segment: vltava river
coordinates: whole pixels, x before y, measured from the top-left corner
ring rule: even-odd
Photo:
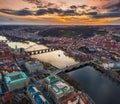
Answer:
[[[89,66],[85,66],[87,67],[81,68],[79,69],[68,73],[69,76],[74,80],[79,83],[79,84],[86,92],[95,102],[97,104],[120,104],[120,84],[117,83],[112,81],[111,79],[102,73],[101,73],[93,68],[94,67]]]
[[[64,55],[64,52],[60,50],[55,51],[51,52],[50,52],[37,55],[32,55],[31,57],[39,59],[41,61],[49,63],[56,67],[60,68],[64,68],[64,67],[72,65],[77,63],[74,59]],[[27,51],[36,50],[49,48],[44,45],[39,45],[33,42],[28,41],[29,44],[20,42],[8,42],[8,45],[13,48],[15,48],[17,46],[19,48],[25,48],[26,50]],[[6,37],[2,36],[0,36],[0,40],[7,40]]]

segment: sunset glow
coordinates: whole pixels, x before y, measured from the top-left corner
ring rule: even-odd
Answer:
[[[69,1],[59,0],[56,1],[52,0],[38,0],[38,2],[35,1],[37,0],[11,0],[13,1],[7,0],[0,0],[0,24],[26,24],[45,25],[69,25],[88,25],[86,24],[92,25],[111,24],[115,24],[119,25],[120,23],[120,6],[119,8],[120,3],[119,0],[76,0],[67,0]]]

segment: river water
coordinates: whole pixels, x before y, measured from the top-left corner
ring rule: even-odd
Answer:
[[[41,61],[49,63],[58,68],[63,68],[67,66],[73,65],[77,63],[73,58],[69,57],[64,55],[64,51],[59,50],[51,52],[35,55],[30,56],[33,58],[36,58],[40,60]],[[49,48],[44,45],[39,45],[33,42],[28,41],[28,43],[16,42],[8,42],[8,45],[13,48],[15,48],[17,46],[19,48],[25,48],[26,51],[29,51],[36,50]],[[2,36],[0,36],[0,40],[7,40],[6,37]]]
[[[72,79],[79,83],[79,84],[86,92],[95,102],[97,104],[120,104],[120,84],[117,83],[112,81],[111,79],[102,73],[101,73],[93,68],[94,67],[88,66],[81,68],[71,72],[67,73]]]

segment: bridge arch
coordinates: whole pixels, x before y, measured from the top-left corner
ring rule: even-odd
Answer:
[[[45,53],[50,52],[57,50],[59,49],[51,48],[47,48],[49,49],[45,49],[39,50],[30,51],[24,52],[28,55],[33,55]]]

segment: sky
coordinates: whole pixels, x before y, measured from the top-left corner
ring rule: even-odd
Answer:
[[[0,0],[0,24],[5,25],[12,25],[16,24],[25,25],[120,25],[120,0]]]

